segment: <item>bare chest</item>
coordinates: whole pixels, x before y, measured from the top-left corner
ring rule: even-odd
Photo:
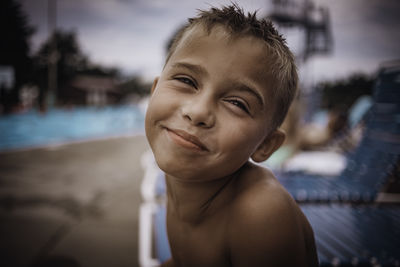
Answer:
[[[168,216],[167,223],[167,228],[172,255],[175,263],[179,266],[216,266],[221,267],[226,266],[230,266],[229,260],[229,256],[226,239],[226,228],[223,222],[224,221],[212,220],[194,225],[180,221],[172,216]]]

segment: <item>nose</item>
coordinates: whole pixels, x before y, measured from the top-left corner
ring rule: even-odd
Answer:
[[[205,93],[200,93],[196,95],[192,95],[190,100],[186,101],[182,107],[182,114],[185,120],[188,120],[192,125],[205,128],[210,128],[214,126],[215,122],[215,118],[214,107],[212,99],[212,96],[208,95]]]

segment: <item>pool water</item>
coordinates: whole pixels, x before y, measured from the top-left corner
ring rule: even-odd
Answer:
[[[60,109],[54,108],[43,114],[34,110],[21,114],[14,114],[0,117],[0,151],[29,148],[91,139],[104,138],[113,136],[132,135],[144,133],[144,114],[140,106],[130,105],[106,107],[101,108],[91,107],[86,107],[70,109]]]

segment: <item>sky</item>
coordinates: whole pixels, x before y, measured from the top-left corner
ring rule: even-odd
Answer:
[[[125,75],[139,75],[149,82],[160,73],[164,60],[166,43],[179,26],[185,23],[188,17],[196,16],[197,9],[208,9],[211,5],[217,7],[231,2],[222,0],[207,0],[203,1],[189,0],[57,0],[57,27],[64,30],[74,30],[77,34],[79,42],[84,53],[88,55],[92,62],[120,68]],[[299,62],[300,78],[305,84],[314,84],[320,81],[344,78],[353,73],[375,74],[381,63],[389,60],[400,59],[400,0],[313,0],[316,6],[328,7],[330,13],[333,38],[333,50],[330,54],[313,57],[306,62]],[[47,19],[47,0],[18,0],[22,5],[29,18],[30,24],[36,28],[36,32],[32,37],[31,41],[34,52],[48,36]],[[246,11],[252,11],[257,10],[260,17],[270,14],[273,9],[272,0],[237,0],[236,2]],[[302,41],[303,35],[301,31],[282,29],[290,48],[297,52],[302,51]]]

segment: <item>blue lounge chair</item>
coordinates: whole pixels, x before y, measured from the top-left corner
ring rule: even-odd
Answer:
[[[400,266],[400,205],[387,205],[383,206],[363,205],[354,206],[347,204],[311,204],[300,206],[309,220],[313,228],[315,236],[318,254],[321,266]]]
[[[365,205],[353,206],[346,204],[310,204],[301,206],[302,210],[308,218],[314,230],[318,255],[321,266],[400,266],[400,206],[384,205],[386,206],[377,206]],[[156,260],[162,263],[171,257],[165,225],[166,211],[165,206],[160,205],[155,211],[153,218],[154,247]]]
[[[339,175],[334,177],[330,177],[306,174],[301,172],[291,172],[278,174],[277,176],[281,183],[292,195],[299,202],[373,202],[392,171],[399,162],[400,148],[400,64],[382,68],[377,79],[373,96],[374,102],[365,119],[365,126],[363,138],[355,151],[347,156],[347,166],[343,172]]]

